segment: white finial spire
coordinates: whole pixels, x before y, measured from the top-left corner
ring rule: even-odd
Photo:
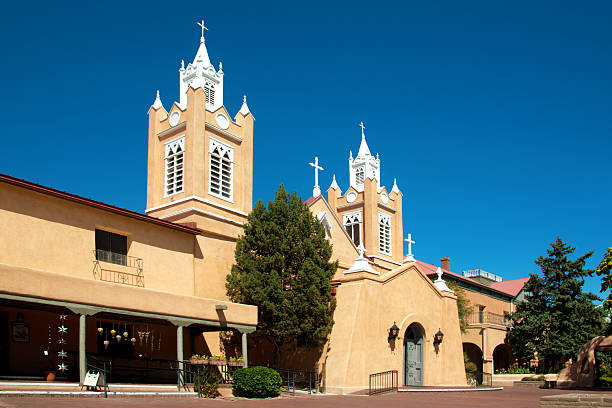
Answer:
[[[223,73],[223,68],[222,68],[223,66],[221,60],[219,63],[219,68],[218,72],[221,73]]]
[[[335,174],[333,176],[332,184],[331,182],[330,188],[334,189],[335,190],[339,189],[339,185],[337,184]]]
[[[159,90],[157,90],[156,94],[156,98],[153,105],[151,106],[155,109],[158,109],[163,108],[163,105],[161,101],[160,96]]]
[[[438,277],[438,279],[434,281],[434,285],[441,291],[445,291],[447,292],[454,293],[454,291],[449,288],[448,287],[442,277],[443,272],[439,266],[436,271],[436,273]]]
[[[352,160],[353,160],[352,150],[350,150],[350,155],[349,159]]]
[[[361,127],[362,137],[362,138],[360,146],[357,157],[360,158],[364,158],[367,156],[371,156],[371,154],[365,138],[365,132],[364,134],[365,126],[362,120],[359,125]]]
[[[185,68],[184,63],[184,59],[181,59],[181,70],[184,70]]]
[[[415,259],[412,253],[412,244],[413,244],[417,243],[413,240],[412,241],[412,236],[410,232],[408,235],[408,238],[403,241],[407,241],[409,250],[408,254],[405,260],[414,262],[416,260]]]
[[[247,103],[246,95],[243,95],[243,103],[240,110],[239,109],[239,113],[243,114],[245,116],[249,113],[250,113]]]
[[[204,20],[201,20],[201,22],[197,22],[195,23],[201,27],[201,37],[200,41],[202,44],[205,40],[204,39],[204,30],[208,31],[208,29],[204,24]]]
[[[318,157],[315,157],[314,163],[309,163],[310,166],[314,168],[315,172],[315,184],[313,190],[313,197],[316,197],[322,194],[319,186],[318,183],[318,172],[319,170],[323,171],[324,170],[320,165],[319,167]]]
[[[398,194],[400,193],[399,187],[398,189],[396,178],[394,178],[394,184],[392,189],[391,192],[394,192]]]

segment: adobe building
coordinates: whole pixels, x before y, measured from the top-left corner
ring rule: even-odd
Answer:
[[[332,333],[319,365],[327,392],[348,393],[367,388],[370,374],[392,370],[398,370],[400,386],[466,385],[463,351],[478,365],[478,382],[488,375],[488,385],[495,367],[507,367],[511,359],[511,352],[506,340],[508,325],[504,317],[511,312],[526,279],[504,282],[497,277],[495,283],[478,281],[481,274],[464,276],[450,272],[450,259],[443,257],[439,268],[416,259],[412,253],[413,238],[408,234],[409,254],[403,255],[402,194],[395,180],[390,191],[381,184],[381,159],[370,152],[361,122],[361,142],[356,158],[350,151],[348,160],[349,186],[343,193],[334,176],[325,200],[318,185],[319,160],[311,164],[315,169],[315,184],[313,196],[305,202],[325,227],[327,236],[333,245],[333,258],[339,259],[339,266],[332,283],[337,302]],[[445,284],[445,279],[456,283],[463,288],[472,306],[478,309],[470,318],[470,324],[465,333],[461,334],[455,293]]]
[[[243,356],[248,364],[247,337],[257,326],[257,307],[228,302],[224,283],[234,261],[235,243],[252,208],[254,120],[245,100],[233,119],[224,106],[222,65],[215,69],[208,56],[203,30],[195,60],[179,68],[179,99],[166,110],[158,93],[149,111],[147,199],[145,215],[0,174],[0,361],[0,377],[39,377],[44,371],[57,370],[60,377],[83,380],[88,361],[109,360],[131,372],[176,363],[194,354]],[[448,264],[439,269],[415,259],[410,248],[408,256],[403,254],[402,194],[395,182],[390,190],[381,184],[381,160],[369,151],[363,125],[358,155],[349,157],[349,186],[343,193],[334,179],[324,199],[317,182],[318,160],[314,162],[316,180],[313,195],[306,203],[325,228],[339,266],[331,285],[337,304],[331,336],[318,361],[323,387],[327,392],[346,393],[367,388],[370,374],[397,369],[400,385],[466,385],[463,356],[467,344],[479,345],[483,371],[492,373],[495,351],[502,342],[506,327],[491,320],[513,310],[510,289],[451,273]],[[460,332],[456,296],[443,279],[451,279],[468,289],[472,300],[486,320],[475,322],[465,335]],[[239,343],[235,350],[223,348],[229,332]],[[263,350],[251,348],[251,354],[260,356]]]
[[[135,376],[132,380],[151,381],[148,371],[154,367],[172,368],[193,353],[215,355],[224,353],[221,333],[232,332],[238,336],[238,352],[248,365],[247,334],[255,330],[257,323],[257,307],[228,302],[224,285],[234,259],[234,247],[252,203],[253,117],[245,102],[232,120],[223,103],[223,70],[211,66],[203,34],[193,63],[179,68],[180,98],[167,112],[158,95],[149,111],[147,208],[146,215],[4,175],[0,177],[0,376],[41,378],[44,371],[57,371],[58,376],[83,381],[88,361],[107,360],[131,373],[147,372],[147,378]]]

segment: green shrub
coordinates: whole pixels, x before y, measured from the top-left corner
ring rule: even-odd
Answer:
[[[279,395],[282,382],[280,374],[271,368],[263,367],[249,367],[241,369],[235,371],[233,375],[233,387],[238,395],[251,398],[259,398],[274,397]]]
[[[218,386],[221,379],[220,375],[216,366],[206,366],[205,368],[200,370],[199,373],[194,374],[193,381],[194,379],[194,391],[198,392],[207,398],[216,398],[218,391]]]
[[[520,380],[522,381],[545,381],[545,376],[543,375],[539,375],[541,376],[525,377]]]
[[[465,368],[466,376],[469,379],[476,379],[477,365],[470,361],[468,355],[464,351],[463,355],[464,359],[464,364]]]

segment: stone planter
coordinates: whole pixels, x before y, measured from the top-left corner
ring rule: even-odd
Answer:
[[[227,364],[227,361],[225,360],[208,360],[208,364],[211,365],[222,366]]]
[[[196,365],[209,365],[209,361],[211,360],[203,359],[189,359],[190,363]]]
[[[226,363],[230,366],[237,367],[244,367],[244,362],[242,361],[229,361]]]

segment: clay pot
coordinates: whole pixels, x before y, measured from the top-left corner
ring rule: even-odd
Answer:
[[[43,373],[45,377],[46,381],[55,381],[56,379],[56,372],[54,371],[44,371]]]

